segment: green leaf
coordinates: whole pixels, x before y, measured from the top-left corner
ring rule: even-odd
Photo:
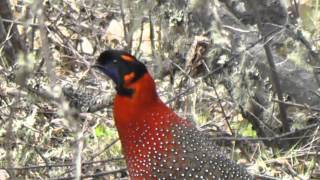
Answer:
[[[102,124],[99,124],[95,129],[95,135],[98,137],[104,137],[109,135],[111,134],[107,132],[110,131],[110,128],[107,127]]]
[[[256,137],[256,133],[252,128],[252,124],[248,123],[245,129],[244,127],[241,132],[242,135],[248,137]]]

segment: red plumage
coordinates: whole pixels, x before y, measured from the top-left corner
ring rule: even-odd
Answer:
[[[126,52],[121,51],[107,51],[98,58],[97,67],[107,74],[111,68],[116,68],[117,72],[113,79],[116,83],[117,87],[117,94],[114,101],[114,117],[131,179],[251,179],[252,177],[241,167],[221,154],[218,149],[208,138],[208,136],[197,130],[193,123],[181,118],[161,101],[156,91],[155,82],[146,69],[139,67],[144,65],[136,60],[137,64],[121,59]],[[109,63],[110,61],[116,59],[121,62],[115,65]],[[129,70],[123,71],[125,69]]]

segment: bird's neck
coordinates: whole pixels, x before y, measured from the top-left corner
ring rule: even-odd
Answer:
[[[157,106],[157,104],[162,103],[156,91],[155,83],[153,79],[149,73],[145,73],[142,77],[133,83],[129,84],[124,88],[129,88],[133,90],[133,92],[130,96],[126,96],[117,94],[114,101],[114,116],[116,125],[119,131],[129,126],[133,123],[138,123],[138,117],[145,112],[147,107]]]
[[[143,76],[134,82],[126,85],[124,86],[126,87],[123,88],[130,89],[134,92],[130,95],[125,95],[117,94],[114,102],[117,107],[118,103],[121,107],[125,105],[127,107],[122,107],[124,112],[127,109],[142,107],[148,106],[150,104],[157,102],[159,99],[158,95],[157,95],[155,83],[149,73],[145,73]]]

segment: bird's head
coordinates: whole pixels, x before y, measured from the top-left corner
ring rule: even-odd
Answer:
[[[118,94],[122,95],[131,96],[133,92],[133,90],[127,87],[132,83],[133,83],[141,78],[147,71],[147,70],[144,64],[138,61],[135,57],[128,53],[124,51],[116,50],[107,50],[100,54],[96,62],[93,66],[99,69],[103,73],[108,76],[113,80],[116,85],[116,89]]]

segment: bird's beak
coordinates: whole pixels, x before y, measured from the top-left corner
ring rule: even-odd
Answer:
[[[101,65],[95,64],[94,64],[90,66],[92,67],[90,68],[97,68],[101,67]]]

